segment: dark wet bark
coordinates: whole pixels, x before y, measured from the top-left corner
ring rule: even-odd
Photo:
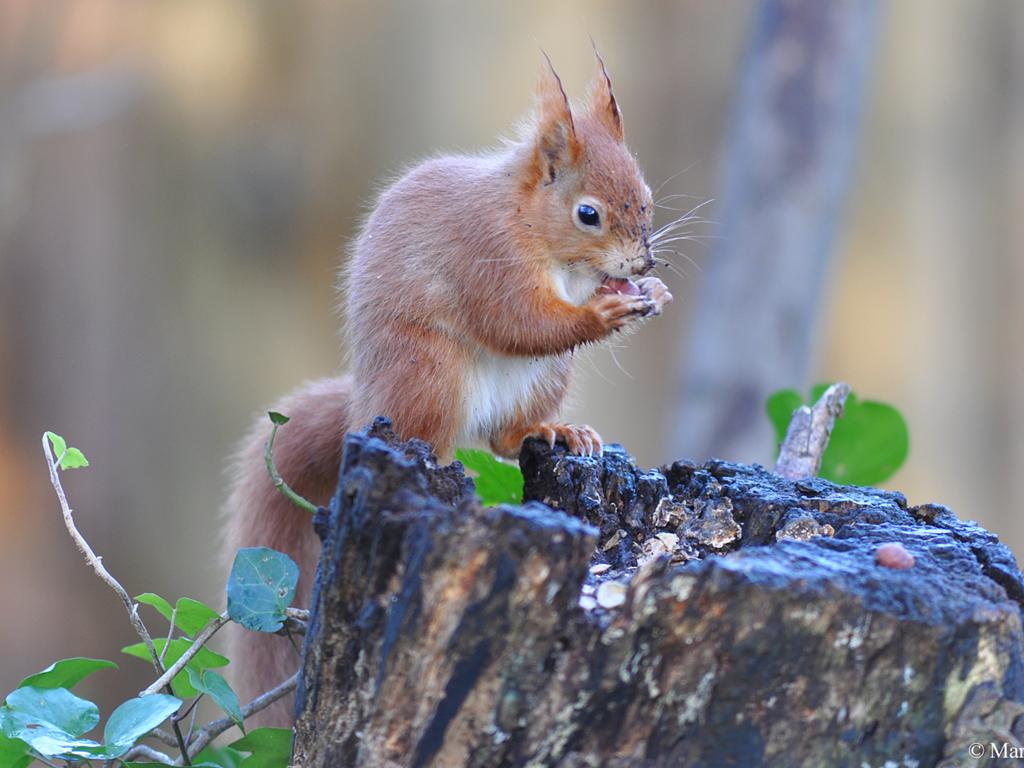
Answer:
[[[398,444],[380,422],[365,436],[348,437],[338,493],[321,528],[326,539],[298,703],[294,760],[301,766],[755,766],[966,765],[971,742],[1014,743],[1024,735],[1024,685],[1020,607],[1024,584],[1011,554],[992,534],[938,506],[909,507],[901,494],[837,486],[822,480],[787,481],[756,466],[676,463],[660,470],[641,470],[615,445],[600,459],[578,458],[530,441],[522,457],[528,502],[521,508],[480,509],[458,467],[436,468],[422,443]],[[896,560],[876,550],[892,541],[901,544]],[[876,563],[905,564],[907,552],[915,563],[904,571]]]

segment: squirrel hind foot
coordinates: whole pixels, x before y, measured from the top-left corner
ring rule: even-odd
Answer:
[[[570,453],[583,456],[600,456],[603,452],[603,441],[598,432],[588,425],[577,425],[565,423],[556,423],[542,422],[534,427],[526,436],[533,436],[546,440],[553,448],[555,443],[560,441],[565,443]]]

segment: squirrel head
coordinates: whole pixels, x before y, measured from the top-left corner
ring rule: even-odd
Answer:
[[[537,109],[527,137],[527,168],[520,190],[519,212],[533,237],[539,239],[551,258],[574,269],[590,270],[596,278],[626,278],[649,271],[654,265],[648,240],[654,213],[652,195],[636,161],[625,144],[622,118],[605,65],[595,48],[596,72],[586,101],[573,110],[549,58],[537,87]]]

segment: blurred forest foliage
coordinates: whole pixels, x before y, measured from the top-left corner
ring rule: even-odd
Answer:
[[[0,692],[53,659],[73,655],[108,657],[132,638],[119,606],[86,569],[64,532],[47,481],[38,436],[53,428],[87,451],[93,467],[65,478],[81,528],[130,591],[193,595],[219,605],[225,570],[216,555],[226,460],[255,412],[301,381],[340,366],[334,275],[346,243],[380,182],[428,153],[489,146],[528,109],[543,45],[572,93],[580,94],[593,67],[588,33],[597,40],[611,70],[630,142],[654,187],[678,173],[661,193],[694,195],[694,203],[718,196],[719,163],[754,3],[743,0],[624,3],[245,2],[225,0],[0,0],[0,611]],[[937,500],[999,532],[1018,553],[1024,553],[1017,474],[1024,466],[1024,84],[1024,5],[1013,0],[905,0],[882,3],[858,160],[815,340],[815,379],[846,379],[863,395],[896,403],[909,419],[911,460],[891,484],[917,501]],[[692,305],[714,245],[689,247],[680,271],[663,275],[678,301],[621,349],[587,352],[568,415],[627,445],[648,465],[672,459],[668,430]],[[99,697],[107,703],[139,687],[143,665]],[[757,454],[726,458],[768,462],[772,445]]]

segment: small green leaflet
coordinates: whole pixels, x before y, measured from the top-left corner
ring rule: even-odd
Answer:
[[[187,636],[193,637],[211,621],[219,617],[219,613],[207,605],[197,600],[186,597],[179,598],[174,609],[164,597],[151,593],[143,593],[134,598],[139,602],[153,607],[169,622],[173,614],[176,626]]]
[[[243,738],[232,743],[228,746],[233,749],[252,753],[242,761],[240,768],[288,768],[292,749],[292,730],[284,728],[273,728],[266,727],[253,730]]]
[[[485,506],[492,506],[502,504],[522,504],[524,481],[520,469],[514,464],[502,461],[485,450],[457,448],[454,456],[469,470],[473,473],[477,494]]]
[[[52,447],[55,459],[60,467],[65,470],[69,469],[80,468],[89,466],[89,463],[81,450],[74,447],[68,447],[64,438],[50,431],[46,431],[46,435]]]
[[[275,632],[283,626],[286,618],[285,610],[292,604],[299,575],[298,567],[291,558],[284,554],[265,547],[240,549],[236,556],[227,582],[227,611],[230,618],[250,630],[262,632]]]
[[[269,411],[268,415],[270,419],[274,425],[281,426],[286,424],[290,421],[290,417],[275,411]]]
[[[111,714],[104,729],[105,753],[108,758],[118,757],[126,752],[141,738],[159,725],[179,708],[182,702],[177,698],[163,693],[131,699],[123,703]]]
[[[904,418],[896,408],[883,402],[871,400],[860,400],[852,391],[845,403],[843,415],[835,425],[819,471],[820,476],[840,484],[863,485],[877,485],[889,479],[902,466],[909,452],[909,432]],[[766,410],[775,430],[777,443],[781,443],[784,439],[793,411],[806,403],[796,390],[788,389],[774,392],[766,402]],[[808,403],[813,405],[829,385],[819,384],[812,389]]]
[[[43,670],[22,680],[18,688],[32,686],[38,688],[62,688],[71,689],[82,680],[100,669],[110,668],[117,669],[117,664],[111,661],[79,657],[62,660],[55,662]]]
[[[198,691],[211,697],[214,701],[244,732],[243,717],[238,697],[222,675],[212,670],[195,670],[186,666],[190,684]]]
[[[59,460],[65,452],[67,447],[66,442],[63,437],[51,431],[45,433],[52,447],[55,458]]]
[[[173,678],[172,685],[176,693],[185,698],[196,696],[197,692],[188,679],[187,668],[198,670],[228,666],[229,660],[205,647],[203,647],[192,657],[183,671],[179,673]],[[174,664],[192,644],[190,640],[176,638],[171,641],[164,659],[164,664],[168,667]],[[122,648],[122,653],[141,659],[147,662],[151,660],[149,651],[142,642]],[[158,653],[162,652],[166,642],[166,637],[152,640]]]

